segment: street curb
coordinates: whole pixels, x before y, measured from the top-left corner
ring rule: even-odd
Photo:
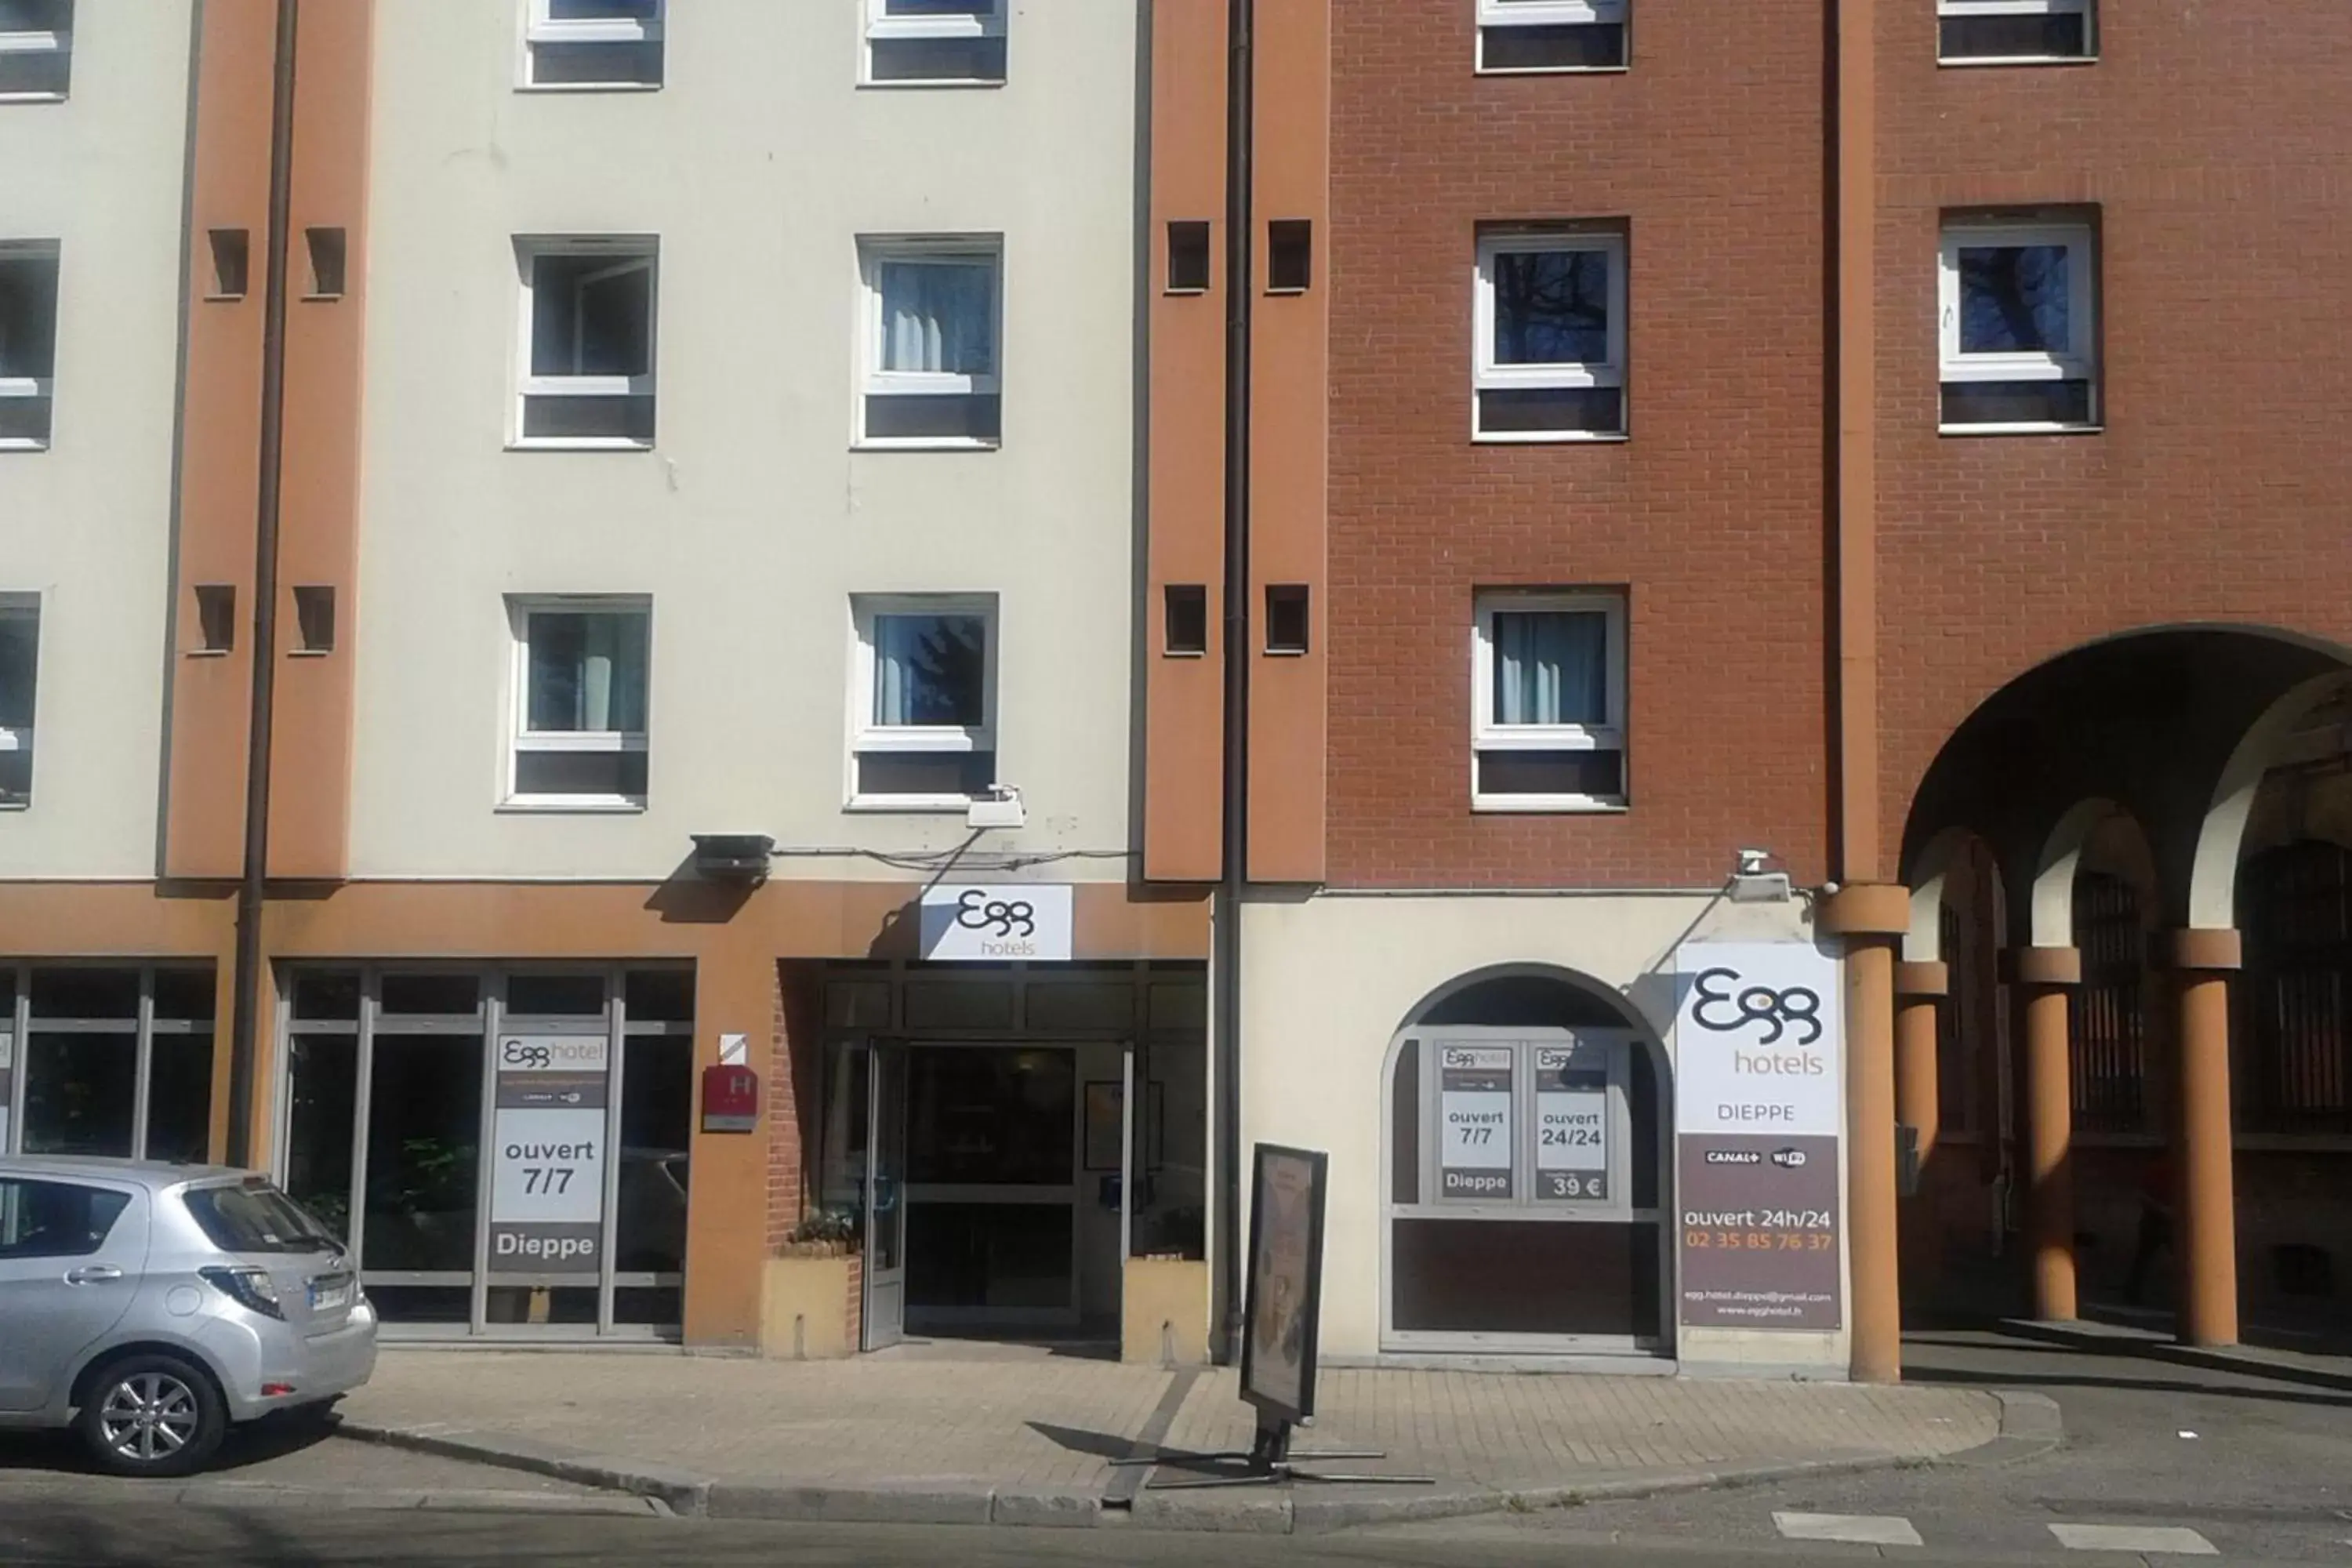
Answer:
[[[2006,1319],[2000,1325],[2004,1331],[2089,1352],[2134,1355],[2205,1370],[2261,1377],[2338,1391],[2352,1391],[2352,1372],[2338,1372],[2326,1367],[2283,1361],[2260,1350],[2247,1347],[2215,1348],[2190,1346],[2147,1331],[2112,1328],[2102,1324]]]
[[[2040,1394],[1988,1390],[2000,1407],[1999,1436],[1973,1448],[1941,1456],[1866,1455],[1597,1479],[1552,1487],[1476,1489],[1352,1498],[1306,1495],[1207,1496],[1181,1491],[1141,1491],[1128,1510],[1105,1509],[1101,1496],[1090,1492],[1002,1490],[981,1484],[910,1483],[862,1487],[727,1482],[515,1436],[443,1427],[394,1428],[344,1418],[339,1431],[354,1438],[565,1479],[657,1500],[680,1516],[785,1522],[983,1524],[1086,1528],[1126,1521],[1145,1529],[1263,1533],[1312,1533],[1379,1524],[1538,1510],[1815,1477],[1957,1464],[2004,1465],[2047,1451],[2063,1440],[2063,1424],[2056,1402]]]

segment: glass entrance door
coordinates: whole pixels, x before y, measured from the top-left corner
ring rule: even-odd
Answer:
[[[913,1045],[907,1047],[906,1318],[910,1329],[941,1331],[1072,1327],[1079,1321],[1077,1182],[1078,1089],[1076,1051],[1067,1047],[1024,1045]]]
[[[866,1107],[864,1302],[862,1315],[862,1349],[872,1351],[900,1343],[905,1332],[907,1205],[904,1195],[907,1086],[906,1051],[901,1046],[877,1044],[866,1058]]]

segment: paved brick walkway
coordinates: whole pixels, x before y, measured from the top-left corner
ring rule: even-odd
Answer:
[[[1108,1459],[1134,1452],[1158,1415],[1163,1450],[1246,1448],[1252,1422],[1230,1369],[1182,1373],[1037,1352],[980,1354],[910,1348],[850,1362],[799,1363],[671,1355],[387,1350],[373,1383],[343,1405],[354,1427],[537,1464],[574,1456],[581,1468],[656,1473],[770,1516],[887,1517],[895,1495],[918,1517],[966,1518],[957,1499],[978,1499],[979,1518],[1011,1518],[1005,1500],[1091,1517],[1104,1498],[1133,1492]],[[1973,1449],[2000,1435],[2000,1404],[1972,1390],[1634,1377],[1335,1369],[1323,1373],[1320,1420],[1299,1446],[1382,1447],[1388,1458],[1349,1468],[1431,1474],[1440,1485],[1413,1494],[1415,1506],[1456,1510],[1600,1484],[1688,1484],[1727,1472],[1931,1458]],[[1150,1492],[1139,1513],[1261,1507],[1264,1494]]]

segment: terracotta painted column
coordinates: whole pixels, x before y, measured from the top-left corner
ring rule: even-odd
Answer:
[[[1944,962],[1901,962],[1895,966],[1895,1115],[1897,1123],[1916,1130],[1918,1164],[1923,1176],[1937,1142],[1940,1119],[1938,1062],[1939,1011],[1948,993],[1948,967]],[[1941,1272],[1942,1237],[1925,1190],[1918,1196],[1902,1201],[1901,1246],[1904,1276],[1916,1285],[1931,1285]]]
[[[1893,1383],[1901,1381],[1901,1333],[1895,1155],[1895,981],[1897,944],[1909,925],[1909,891],[1897,884],[1863,884],[1844,888],[1823,906],[1822,928],[1844,939],[1848,1194],[1846,1220],[1851,1280],[1850,1375],[1857,1382]]]
[[[2170,954],[2178,1000],[2179,1088],[2173,1130],[2179,1221],[2175,1249],[2181,1282],[2177,1333],[2184,1344],[2225,1347],[2238,1342],[2238,1296],[2234,1216],[2233,1135],[2231,1097],[2229,974],[2242,966],[2241,933],[2232,929],[2189,929],[2173,932]]]
[[[2045,1321],[2073,1321],[2079,1316],[2071,1160],[2072,1115],[2069,1006],[2072,990],[2081,982],[2081,952],[2074,947],[2027,947],[2009,950],[2005,956],[2022,1025],[2025,1063],[2023,1101],[2026,1121],[2028,1237],[2032,1270],[2032,1314]]]

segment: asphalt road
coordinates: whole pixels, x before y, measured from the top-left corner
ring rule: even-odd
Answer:
[[[2186,1531],[2224,1562],[2352,1564],[2352,1394],[1958,1332],[1915,1339],[1908,1358],[1913,1376],[2043,1391],[2060,1402],[2068,1433],[2062,1448],[2007,1465],[1959,1464],[1610,1503],[1529,1515],[1496,1515],[1298,1538],[1152,1533],[1115,1523],[1083,1531],[783,1525],[562,1511],[631,1504],[563,1483],[296,1431],[243,1436],[199,1501],[84,1472],[64,1442],[0,1438],[0,1566],[53,1564],[435,1564],[891,1565],[1108,1563],[1458,1568],[1729,1568],[1761,1557],[1811,1565],[1886,1555],[1930,1568],[2028,1563],[2035,1568],[2190,1567],[2179,1555],[2070,1549],[2051,1525]],[[1778,1516],[1801,1513],[1861,1519],[1863,1533],[1922,1543],[1876,1546],[1792,1540]],[[381,1505],[393,1493],[415,1500],[396,1510],[349,1506],[359,1496]]]

